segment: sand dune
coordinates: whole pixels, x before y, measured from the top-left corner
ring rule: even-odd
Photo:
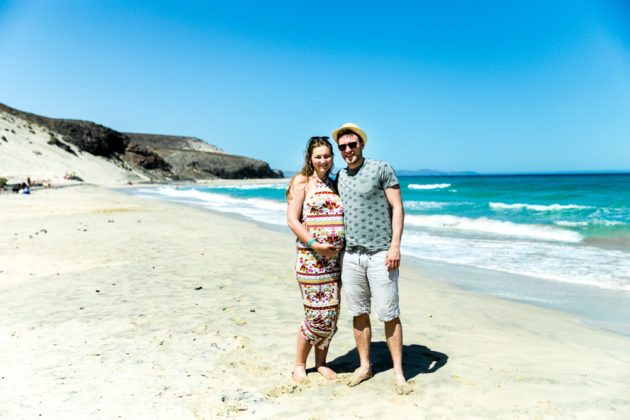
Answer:
[[[40,190],[29,196],[0,194],[0,384],[0,418],[219,418],[544,418],[625,419],[630,413],[630,338],[582,326],[569,317],[544,309],[486,297],[433,281],[407,265],[401,271],[401,303],[405,340],[405,367],[414,392],[406,397],[395,394],[382,328],[375,323],[373,352],[374,378],[352,389],[342,383],[358,365],[351,328],[351,320],[344,311],[330,351],[331,366],[340,373],[337,381],[327,382],[311,371],[308,384],[296,386],[291,380],[295,335],[302,310],[292,269],[294,260],[293,238],[287,233],[265,230],[253,224],[188,207],[145,199],[96,187],[86,186],[53,190]]]
[[[59,141],[62,147],[49,143],[52,139],[51,132],[40,126],[29,122],[19,117],[0,111],[0,176],[7,178],[11,182],[23,182],[29,177],[34,180],[49,180],[55,185],[69,183],[63,178],[67,174],[73,174],[90,183],[105,185],[125,184],[129,181],[136,181],[149,180],[145,176],[116,165],[113,161],[81,151],[76,146],[63,141],[63,137],[53,132],[54,137]]]

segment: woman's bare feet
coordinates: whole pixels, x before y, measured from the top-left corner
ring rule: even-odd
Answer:
[[[307,376],[306,372],[305,367],[304,365],[295,365],[293,372],[293,380],[297,383],[306,383],[307,381]]]
[[[326,366],[319,366],[318,368],[317,366],[317,370],[325,379],[329,380],[333,380],[336,379],[336,373],[331,369]]]

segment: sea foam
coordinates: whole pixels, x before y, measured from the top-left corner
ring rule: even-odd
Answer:
[[[472,238],[445,236],[429,232],[407,231],[403,239],[402,253],[423,259],[493,270],[520,275],[530,276],[551,281],[596,287],[605,289],[630,291],[630,254],[616,250],[609,250],[588,246],[577,246],[567,243],[535,242],[524,240],[511,240]]]
[[[157,188],[139,189],[138,193],[148,196],[159,197],[178,202],[194,204],[213,210],[228,213],[236,213],[259,222],[267,223],[275,225],[286,225],[286,216],[287,204],[283,202],[258,198],[237,198],[224,194],[201,191],[194,189],[178,189],[170,187],[161,187]]]
[[[427,201],[405,201],[403,206],[407,209],[414,210],[420,210],[433,209],[442,208],[450,204],[445,202]]]
[[[548,205],[526,204],[517,203],[513,204],[500,203],[494,202],[489,203],[490,208],[497,210],[520,210],[524,209],[528,210],[544,212],[549,211],[560,211],[569,210],[588,209],[593,207],[571,204],[566,205],[554,204]]]
[[[554,224],[559,226],[570,227],[582,227],[587,226],[590,224],[587,222],[582,221],[580,222],[565,221],[559,220],[561,221],[554,221]]]
[[[451,186],[452,185],[447,183],[444,183],[440,184],[409,184],[408,188],[410,189],[425,190],[442,189],[447,188]]]
[[[269,189],[275,189],[282,190],[287,189],[288,185],[285,183],[268,183],[264,184],[251,184],[229,185],[212,185],[204,186],[210,189],[223,189],[246,190]]]
[[[484,217],[475,219],[445,215],[408,215],[405,219],[405,223],[412,226],[441,229],[474,232],[492,235],[533,239],[538,240],[567,242],[576,243],[582,241],[582,237],[579,233],[568,230],[548,226],[528,224],[519,224],[511,222],[501,221],[489,219]]]

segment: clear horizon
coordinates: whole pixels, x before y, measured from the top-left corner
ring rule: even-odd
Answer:
[[[122,131],[198,137],[231,153],[262,159],[278,170],[298,170],[307,139],[313,135],[328,135],[343,122],[357,122],[369,135],[365,156],[389,161],[398,170],[428,168],[445,172],[472,171],[482,174],[630,172],[630,81],[630,5],[622,0],[507,3],[492,0],[479,3],[390,2],[385,9],[375,2],[321,2],[315,5],[300,5],[292,2],[254,3],[139,1],[21,1],[0,1],[0,101],[11,107],[49,117],[89,120]],[[344,166],[337,152],[336,167]]]

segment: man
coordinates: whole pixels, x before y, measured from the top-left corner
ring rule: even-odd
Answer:
[[[407,385],[402,367],[402,327],[399,317],[398,283],[400,258],[400,245],[403,228],[404,214],[399,182],[392,167],[386,162],[364,158],[362,153],[367,141],[367,134],[355,124],[347,123],[333,132],[333,136],[347,165],[337,176],[337,185],[344,208],[344,223],[346,239],[346,246],[342,269],[342,282],[349,311],[353,317],[354,334],[361,365],[355,372],[348,385],[355,386],[372,376],[370,361],[371,325],[370,320],[372,302],[379,320],[384,322],[386,339],[393,363],[394,382],[398,393],[408,393],[412,390]]]

